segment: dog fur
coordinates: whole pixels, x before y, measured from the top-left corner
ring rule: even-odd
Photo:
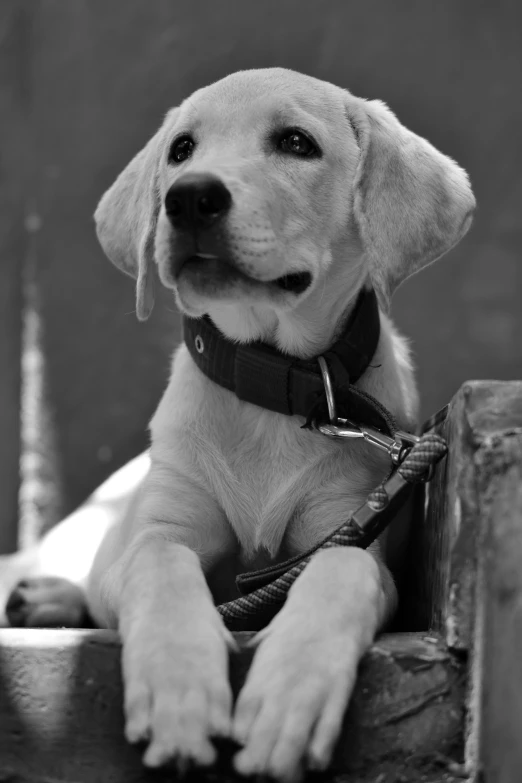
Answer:
[[[85,581],[90,612],[100,626],[118,628],[123,642],[126,730],[129,742],[146,741],[145,764],[155,767],[171,760],[208,765],[216,759],[212,736],[232,736],[243,746],[234,759],[238,772],[270,775],[280,780],[297,780],[305,768],[327,767],[363,654],[394,611],[397,597],[391,570],[399,569],[405,522],[399,518],[369,551],[341,547],[317,553],[291,589],[287,601],[268,627],[255,637],[256,654],[245,684],[234,706],[227,675],[228,655],[234,645],[213,603],[232,597],[235,573],[303,552],[336,528],[385,476],[389,460],[361,442],[340,443],[302,429],[299,418],[282,416],[241,401],[202,375],[183,344],[175,353],[169,384],[151,423],[150,466],[124,513],[112,515]],[[456,163],[402,125],[382,102],[363,100],[334,85],[284,69],[241,71],[197,92],[168,113],[161,128],[103,196],[96,212],[98,238],[110,260],[137,280],[136,315],[144,320],[153,308],[155,268],[162,283],[173,291],[180,310],[194,317],[207,313],[228,339],[246,342],[259,339],[301,359],[317,356],[331,345],[364,285],[375,287],[381,308],[381,335],[376,355],[358,385],[386,406],[405,430],[416,426],[417,396],[408,348],[388,317],[390,297],[401,282],[451,249],[470,227],[475,202],[466,174]],[[193,237],[174,227],[165,209],[165,194],[187,173],[217,176],[231,194],[232,205],[224,223],[200,250],[218,260],[204,280],[184,271],[184,263],[194,252]],[[286,129],[297,129],[313,139],[322,155],[308,158],[283,150],[278,141]],[[301,294],[276,289],[270,282],[290,273],[309,272],[313,283]],[[186,134],[196,143],[188,160],[176,164],[169,156],[174,142]],[[224,247],[228,264],[244,274],[230,279],[219,272]]]

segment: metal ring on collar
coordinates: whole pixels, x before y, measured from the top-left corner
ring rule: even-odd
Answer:
[[[337,415],[335,399],[331,379],[326,361],[323,356],[319,356],[317,359],[320,369],[324,386],[329,417],[331,425],[337,423]]]

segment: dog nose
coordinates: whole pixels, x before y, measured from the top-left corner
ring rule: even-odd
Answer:
[[[165,206],[166,212],[173,226],[177,228],[184,228],[207,227],[213,225],[229,211],[232,201],[230,192],[219,178],[206,174],[185,174],[168,191],[165,198]]]

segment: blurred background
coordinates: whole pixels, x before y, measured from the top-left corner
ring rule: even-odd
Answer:
[[[479,205],[473,230],[451,254],[404,285],[394,299],[393,314],[402,331],[412,338],[425,416],[447,402],[466,379],[510,379],[522,377],[522,100],[522,4],[508,0],[439,0],[435,3],[404,0],[315,0],[189,0],[31,0],[2,0],[0,7],[0,485],[3,503],[0,518],[0,552],[26,544],[83,500],[102,479],[146,446],[146,425],[166,383],[172,346],[179,340],[179,321],[170,295],[158,291],[156,312],[146,325],[135,321],[133,283],[110,265],[96,242],[91,215],[101,194],[158,127],[166,110],[197,89],[235,70],[278,65],[292,68],[349,88],[355,95],[383,99],[408,127],[457,160],[470,174]],[[22,484],[19,492],[20,455]]]

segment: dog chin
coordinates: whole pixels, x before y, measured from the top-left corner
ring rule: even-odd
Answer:
[[[174,284],[170,284],[175,290],[179,306],[187,315],[196,316],[207,312],[209,303],[268,303],[286,310],[295,306],[312,284],[312,276],[309,272],[289,273],[273,280],[260,280],[248,275],[235,265],[217,257],[196,255],[189,258],[177,267]]]
[[[208,313],[209,307],[206,301],[194,302],[187,301],[182,298],[177,290],[175,290],[174,295],[176,304],[180,312],[184,315],[191,318],[199,318]]]
[[[270,295],[270,291],[265,291],[246,285],[230,285],[216,286],[206,285],[200,288],[179,279],[174,288],[176,301],[179,308],[184,314],[190,317],[199,317],[205,314],[209,314],[212,309],[213,305],[253,304],[266,303],[276,304]]]

